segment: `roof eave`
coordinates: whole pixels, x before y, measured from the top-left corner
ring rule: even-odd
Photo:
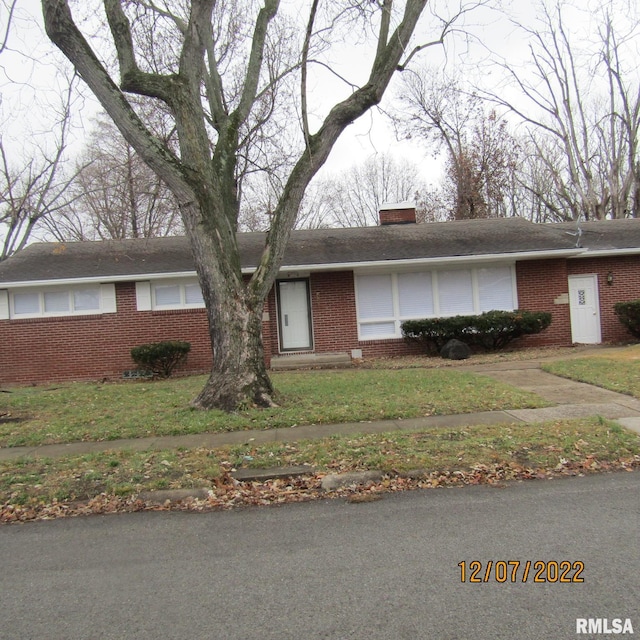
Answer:
[[[374,269],[389,267],[405,267],[425,265],[508,262],[512,263],[519,260],[542,259],[548,259],[566,257],[576,257],[584,249],[564,249],[558,250],[535,251],[461,256],[447,256],[431,258],[401,259],[393,259],[373,261],[360,261],[326,264],[312,264],[282,265],[279,272],[308,272]],[[252,273],[256,268],[243,268],[243,273]]]
[[[640,247],[631,247],[633,248],[613,249],[605,249],[595,250],[583,249],[579,255],[572,256],[570,257],[574,258],[610,257],[615,256],[637,255],[640,254]]]
[[[0,289],[46,286],[86,284],[105,283],[124,282],[154,280],[185,277],[196,277],[196,270],[188,271],[156,273],[147,273],[116,275],[107,275],[83,277],[30,280],[25,281],[5,282],[0,282]]]
[[[444,264],[458,265],[470,263],[477,264],[481,263],[514,262],[523,260],[588,257],[602,253],[602,255],[619,254],[623,252],[638,253],[640,249],[606,252],[588,252],[580,248],[568,249],[535,251],[459,256],[446,256],[431,258],[395,259],[333,263],[285,264],[280,267],[280,273],[295,272],[308,272],[376,269],[388,267],[397,268],[416,266],[434,266]],[[134,281],[157,280],[175,278],[196,277],[196,270],[189,271],[146,273],[139,273],[68,278],[44,279],[6,282],[0,282],[0,289],[11,289],[42,286],[53,286]],[[257,267],[244,267],[241,272],[246,275],[252,274]]]

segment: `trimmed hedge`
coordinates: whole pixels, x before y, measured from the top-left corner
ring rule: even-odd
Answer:
[[[189,342],[173,341],[163,341],[163,342],[144,344],[131,349],[131,357],[138,366],[151,372],[154,377],[163,378],[168,378],[173,372],[176,366],[186,358],[191,346]]]
[[[458,339],[471,346],[478,346],[488,350],[497,350],[503,348],[510,342],[522,336],[541,332],[551,324],[552,316],[547,312],[534,312],[519,310],[511,312],[494,310],[477,315],[404,321],[401,326],[403,335],[407,341],[415,341],[423,344],[426,351],[438,351],[451,339]]]
[[[640,299],[637,300],[617,303],[614,306],[614,311],[619,320],[629,331],[633,336],[640,339]]]

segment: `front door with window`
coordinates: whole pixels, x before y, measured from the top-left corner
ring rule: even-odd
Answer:
[[[294,280],[281,280],[277,282],[278,316],[280,347],[281,351],[304,350],[312,350],[312,339],[309,288],[309,281],[305,279],[296,279]]]
[[[572,339],[573,343],[592,344],[601,343],[601,332],[597,275],[569,276],[569,290]]]

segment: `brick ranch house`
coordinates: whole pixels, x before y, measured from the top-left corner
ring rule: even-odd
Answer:
[[[544,333],[522,339],[520,346],[558,345],[628,341],[631,337],[613,314],[614,302],[640,298],[640,220],[630,219],[581,223],[535,224],[519,218],[415,224],[415,210],[395,207],[381,212],[381,225],[377,227],[294,231],[277,281],[264,307],[263,334],[267,363],[275,369],[293,355],[307,357],[310,365],[329,354],[339,360],[408,354],[416,349],[401,338],[400,324],[405,319],[478,313],[493,309],[551,311],[554,321]],[[34,244],[0,264],[0,384],[22,384],[59,380],[121,378],[135,368],[129,350],[139,344],[172,339],[189,341],[192,346],[184,371],[208,371],[211,361],[205,312],[186,238],[180,237],[116,241]],[[265,237],[263,233],[240,233],[243,272],[250,274],[256,267]]]

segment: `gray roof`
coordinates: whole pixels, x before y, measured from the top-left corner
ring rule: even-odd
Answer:
[[[283,268],[332,268],[376,262],[416,260],[453,259],[502,255],[506,257],[532,253],[573,255],[597,251],[612,252],[640,250],[640,220],[633,219],[580,223],[581,235],[576,235],[577,223],[535,224],[520,218],[499,219],[338,229],[298,230],[293,232],[283,262]],[[32,244],[22,251],[0,264],[0,283],[10,284],[20,282],[90,278],[121,279],[131,276],[167,274],[195,271],[187,240],[184,236],[162,238],[113,241]],[[265,233],[240,233],[238,237],[242,258],[243,269],[250,270],[257,266],[265,237]]]

